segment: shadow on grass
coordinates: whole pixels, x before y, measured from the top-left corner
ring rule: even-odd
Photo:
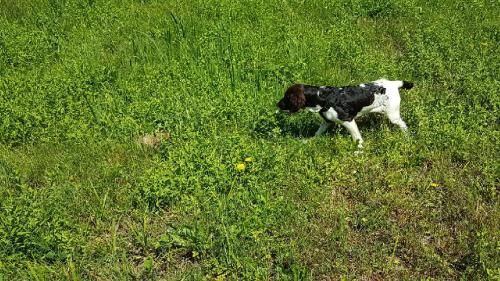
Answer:
[[[298,138],[312,138],[319,127],[324,121],[318,114],[314,113],[302,112],[295,114],[280,113],[266,114],[258,118],[253,127],[253,134],[262,138],[270,138],[288,136]],[[358,127],[361,132],[366,131],[380,130],[381,126],[385,123],[390,124],[386,117],[381,115],[372,114],[355,120],[357,121]],[[333,123],[324,135],[343,134],[349,134],[343,127],[341,124]]]

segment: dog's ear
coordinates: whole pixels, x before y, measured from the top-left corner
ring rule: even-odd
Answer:
[[[304,93],[304,89],[303,85],[294,85],[287,90],[287,94],[290,104],[290,112],[296,112],[305,106],[306,100]]]

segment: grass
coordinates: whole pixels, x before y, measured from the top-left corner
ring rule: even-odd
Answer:
[[[0,0],[0,280],[438,280],[496,280],[500,279],[498,170],[499,6],[495,1],[348,0],[332,1],[198,1]],[[348,133],[340,127],[319,138],[311,138],[322,118],[305,112],[292,116],[276,115],[274,105],[291,82],[342,85],[365,82],[382,77],[415,81],[416,88],[403,93],[402,114],[412,134],[405,136],[383,118],[366,118],[359,121],[365,141],[364,154],[354,156],[355,147]]]

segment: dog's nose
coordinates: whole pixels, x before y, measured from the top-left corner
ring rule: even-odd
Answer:
[[[275,105],[281,109],[283,109],[283,100],[281,100]]]

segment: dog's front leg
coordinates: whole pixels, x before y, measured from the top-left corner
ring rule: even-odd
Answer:
[[[319,136],[326,132],[326,131],[331,125],[331,123],[329,122],[325,122],[323,123],[322,123],[318,129],[315,134],[315,136]]]
[[[358,148],[363,148],[363,140],[360,133],[356,123],[353,119],[352,121],[346,121],[342,122],[342,124],[350,133],[354,141],[357,142],[358,146]]]

